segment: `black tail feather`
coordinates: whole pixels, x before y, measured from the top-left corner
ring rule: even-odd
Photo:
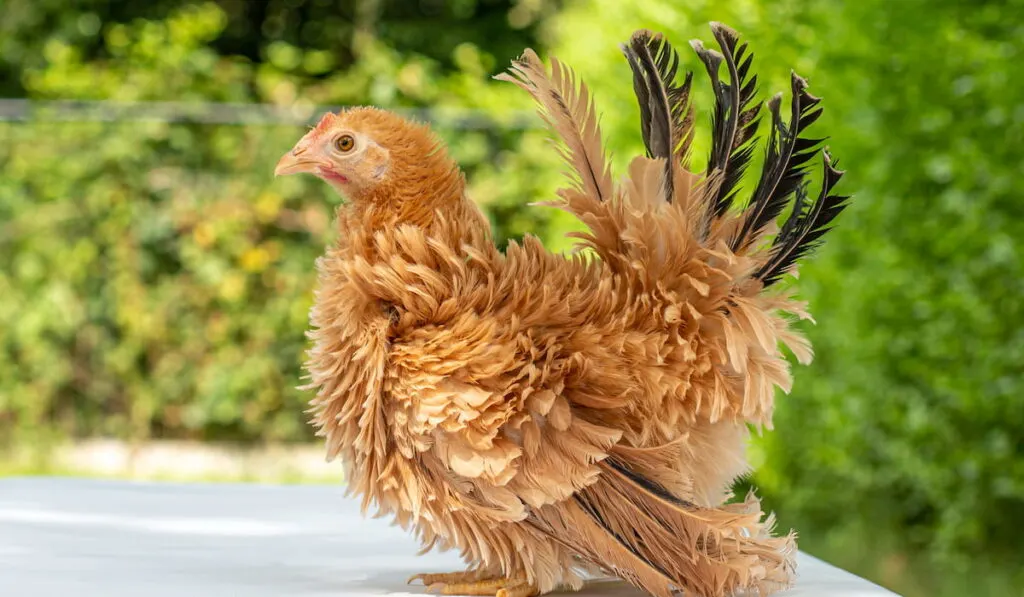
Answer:
[[[713,136],[708,172],[721,172],[722,179],[711,209],[712,218],[719,218],[728,211],[738,190],[738,184],[751,158],[754,147],[753,138],[759,123],[760,102],[755,102],[757,76],[749,76],[753,55],[747,53],[747,43],[739,44],[739,36],[735,31],[719,23],[712,23],[712,31],[721,49],[721,53],[706,49],[700,41],[692,41],[691,45],[704,64],[712,80],[715,96],[715,105],[712,118]],[[719,71],[722,61],[726,64],[730,79],[728,84],[720,80]]]
[[[768,261],[753,276],[761,280],[766,287],[777,281],[794,266],[797,261],[814,250],[821,244],[823,235],[831,229],[829,225],[848,205],[849,196],[830,194],[844,173],[836,168],[827,150],[823,152],[824,172],[821,191],[816,201],[812,204],[807,203],[805,193],[798,192],[796,205],[779,233],[774,240]]]
[[[843,173],[833,167],[830,154],[824,151],[825,175],[820,195],[812,202],[807,193],[808,164],[826,139],[808,137],[805,132],[822,116],[821,99],[810,94],[806,81],[795,73],[791,75],[791,113],[788,121],[783,121],[781,93],[766,102],[771,116],[771,129],[762,170],[733,237],[726,239],[734,252],[753,252],[752,245],[792,202],[792,212],[773,239],[766,261],[753,275],[767,286],[779,280],[801,258],[815,249],[837,215],[846,207],[849,197],[831,194]],[[696,236],[705,241],[712,222],[726,215],[739,193],[739,183],[751,161],[762,102],[756,100],[757,76],[751,73],[753,57],[735,31],[719,23],[712,23],[712,31],[721,51],[708,49],[698,40],[689,42],[710,75],[715,97],[712,115],[712,137],[707,173],[721,177],[704,211],[704,220],[697,227]],[[666,160],[666,201],[673,201],[673,168],[685,163],[693,136],[693,108],[689,97],[693,74],[688,71],[681,86],[674,83],[681,66],[678,55],[662,35],[643,30],[636,32],[622,49],[632,69],[634,90],[640,104],[642,133],[648,156]],[[724,62],[728,71],[728,83],[719,74]]]
[[[766,153],[766,157],[760,179],[749,204],[745,211],[743,224],[738,234],[732,239],[731,248],[735,251],[749,245],[767,225],[777,218],[804,180],[807,172],[806,165],[817,151],[817,147],[824,140],[808,138],[800,135],[823,114],[819,105],[820,99],[809,94],[805,80],[793,73],[791,79],[791,115],[788,125],[783,122],[780,113],[781,95],[776,95],[767,103],[772,117],[772,128]]]
[[[671,202],[673,198],[674,168],[686,160],[693,135],[693,111],[689,98],[693,73],[687,73],[681,86],[675,83],[679,67],[679,56],[669,42],[660,35],[642,29],[633,34],[629,43],[621,46],[633,73],[633,84],[640,108],[642,134],[648,156],[665,160],[665,200]]]
[[[694,503],[680,498],[674,495],[663,486],[653,480],[642,475],[626,465],[616,458],[612,457],[605,460],[605,463],[611,468],[628,479],[658,500],[677,508],[689,510],[697,510],[698,506]]]

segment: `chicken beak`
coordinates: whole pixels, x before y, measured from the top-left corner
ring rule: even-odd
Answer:
[[[306,156],[297,155],[293,152],[289,152],[282,157],[277,164],[274,171],[275,176],[289,175],[299,173],[312,173],[315,167],[318,162]]]

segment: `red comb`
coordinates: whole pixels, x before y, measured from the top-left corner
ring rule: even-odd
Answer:
[[[335,113],[328,112],[323,116],[314,129],[317,133],[321,133],[327,130],[333,124],[337,117]]]

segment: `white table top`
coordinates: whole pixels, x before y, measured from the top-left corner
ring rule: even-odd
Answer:
[[[416,557],[417,545],[409,535],[385,521],[361,518],[356,501],[343,497],[340,487],[145,483],[46,478],[0,478],[0,595],[7,597],[122,597],[221,596],[278,597],[389,595],[400,596],[424,595],[423,586],[406,586],[405,579],[414,573],[461,570],[462,562],[455,553],[433,553]],[[895,594],[805,554],[798,555],[798,586],[779,597],[880,597]],[[641,593],[619,581],[594,581],[576,595],[642,597]]]

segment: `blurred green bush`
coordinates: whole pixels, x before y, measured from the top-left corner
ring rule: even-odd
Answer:
[[[629,71],[617,47],[634,28],[646,26],[671,33],[696,77],[702,123],[710,106],[707,79],[684,43],[693,36],[709,41],[708,20],[726,21],[751,41],[764,95],[785,89],[790,67],[810,79],[812,92],[825,98],[826,114],[817,126],[849,172],[842,186],[857,197],[818,257],[801,271],[800,287],[820,325],[808,329],[819,356],[810,368],[797,368],[793,395],[780,398],[775,430],[756,442],[759,469],[753,481],[787,525],[801,529],[804,548],[911,594],[1015,594],[1021,585],[1019,526],[1024,519],[1024,206],[1017,191],[1024,129],[1024,74],[1022,1],[879,0],[839,3],[821,0],[647,2],[518,0],[441,3],[423,24],[411,21],[412,5],[384,0],[344,3],[335,18],[328,3],[296,2],[299,12],[266,2],[262,14],[236,14],[242,2],[191,4],[162,0],[144,15],[128,3],[9,0],[0,6],[0,90],[33,98],[350,104],[433,109],[439,130],[469,174],[472,194],[489,212],[501,241],[532,232],[558,251],[572,222],[555,212],[525,206],[559,185],[558,163],[541,130],[508,127],[530,104],[518,89],[488,80],[526,45],[548,50],[576,67],[595,93],[618,171],[640,147]],[[272,165],[303,131],[299,126],[170,124],[158,122],[66,122],[44,118],[24,123],[0,123],[0,439],[19,443],[59,434],[287,441],[309,439],[303,411],[308,396],[297,392],[314,261],[330,238],[334,198],[313,180],[271,178]],[[488,113],[494,125],[468,129],[445,117],[458,107]],[[330,28],[303,25],[333,17]]]
[[[24,438],[55,430],[65,434],[246,440],[294,440],[311,438],[303,410],[308,397],[296,391],[314,275],[312,264],[330,238],[332,210],[339,201],[313,180],[272,180],[273,163],[304,133],[303,127],[178,124],[148,121],[62,122],[58,113],[35,121],[0,123],[0,330],[0,433]],[[56,35],[41,46],[47,62],[25,68],[20,78],[29,96],[36,99],[264,101],[292,104],[297,98],[323,104],[368,103],[437,109],[438,128],[473,179],[472,193],[485,199],[502,241],[530,230],[546,236],[552,214],[521,210],[525,198],[538,196],[559,177],[541,131],[502,129],[515,115],[502,115],[501,106],[517,106],[487,78],[495,60],[471,44],[457,46],[448,68],[421,54],[402,55],[371,37],[356,41],[358,61],[345,71],[318,77],[320,52],[271,41],[262,64],[218,55],[211,46],[228,24],[224,10],[210,3],[183,7],[162,18],[111,24],[96,32],[104,41],[94,60],[84,60],[82,50]],[[495,122],[481,128],[452,128],[445,106],[464,105],[495,113]]]
[[[824,97],[825,115],[816,126],[848,172],[841,188],[857,195],[818,257],[801,270],[800,294],[809,300],[818,325],[807,330],[818,352],[814,365],[797,369],[793,395],[780,397],[775,430],[757,441],[759,467],[752,481],[786,525],[802,529],[802,547],[915,595],[1020,595],[1024,543],[1017,529],[1024,523],[1024,245],[1024,199],[1019,188],[1024,133],[1024,1],[964,2],[927,0],[795,1],[646,3],[639,7],[609,1],[565,10],[556,24],[568,32],[553,51],[582,70],[606,108],[605,123],[614,146],[638,151],[635,112],[612,112],[631,105],[628,75],[614,45],[626,35],[622,22],[709,40],[706,22],[721,19],[741,31],[752,46],[764,96],[785,89],[790,67],[809,79],[812,93]],[[698,60],[687,56],[701,87],[708,87]],[[709,98],[699,99],[707,123]]]

